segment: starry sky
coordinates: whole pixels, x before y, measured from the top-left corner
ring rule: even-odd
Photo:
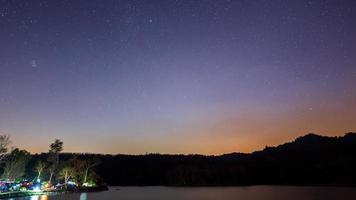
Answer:
[[[310,132],[335,136],[356,130],[356,1],[352,0],[252,0],[87,0],[35,0],[0,0],[0,133],[11,135],[14,146],[26,149],[34,153],[47,151],[49,143],[58,138],[64,141],[64,149],[68,152],[79,152],[143,154],[148,152],[177,153],[221,154],[232,152],[249,152],[288,141]]]

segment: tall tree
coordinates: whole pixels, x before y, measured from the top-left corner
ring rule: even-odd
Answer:
[[[4,173],[3,171],[2,178],[4,179],[11,180],[15,180],[23,177],[28,162],[31,156],[30,153],[25,150],[20,150],[16,148],[9,154],[5,162]]]
[[[46,164],[42,161],[38,161],[35,167],[35,171],[37,172],[37,176],[36,180],[39,180],[40,179],[43,172],[46,166]]]
[[[61,140],[57,139],[55,139],[55,140],[50,146],[49,154],[50,153],[51,153],[55,155],[56,157],[56,161],[58,165],[59,162],[59,155],[61,151],[62,153],[63,149],[63,142]]]
[[[63,168],[60,173],[59,176],[61,178],[64,180],[64,184],[67,185],[69,180],[73,177],[74,173],[74,171],[73,167],[67,166]]]
[[[57,168],[55,164],[53,162],[48,168],[49,177],[48,182],[49,183],[51,184],[53,179],[53,177],[55,173]]]
[[[89,175],[92,169],[99,164],[99,160],[97,159],[88,158],[86,159],[80,159],[74,158],[73,161],[73,166],[76,173],[75,172],[76,178],[78,183],[87,184],[88,178]]]
[[[90,159],[88,160],[84,160],[84,175],[83,182],[84,184],[87,183],[88,175],[91,169],[98,165],[99,163],[99,161],[94,159]]]
[[[75,170],[73,166],[73,162],[74,161],[70,160],[66,162],[63,166],[58,175],[58,178],[63,180],[63,181],[66,187],[66,184],[67,186],[69,180],[74,177],[75,173]]]
[[[51,144],[50,145],[48,161],[50,164],[48,171],[49,169],[49,178],[48,182],[51,183],[53,179],[53,177],[57,170],[59,165],[59,155],[63,150],[63,143],[61,140],[57,139]]]
[[[9,145],[11,144],[10,136],[8,135],[0,135],[0,163],[3,162],[4,159],[8,152]]]

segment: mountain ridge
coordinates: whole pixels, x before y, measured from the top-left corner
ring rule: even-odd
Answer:
[[[124,155],[120,154],[114,155],[84,154],[61,154],[61,160],[66,160],[73,157],[94,158],[102,160],[96,168],[99,175],[110,185],[133,186],[159,185],[172,186],[223,186],[246,185],[350,185],[356,185],[356,150],[356,133],[351,132],[341,136],[333,137],[314,134],[309,134],[299,137],[292,141],[273,147],[267,147],[262,150],[249,153],[239,153],[235,152],[218,156],[194,155],[180,155],[158,154],[134,155]],[[34,160],[42,159],[46,159],[46,154],[40,154],[33,157]]]

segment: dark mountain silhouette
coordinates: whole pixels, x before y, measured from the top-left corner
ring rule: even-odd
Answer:
[[[254,152],[249,154],[241,153],[232,153],[219,156],[187,155],[166,155],[158,154],[136,155],[99,155],[87,154],[75,155],[81,157],[96,157],[100,159],[101,163],[97,168],[97,173],[110,185],[156,185],[189,186],[241,185],[277,184],[282,185],[356,185],[356,133],[348,133],[342,137],[329,137],[312,134],[308,134],[298,138],[291,142],[280,145],[276,147],[267,147],[263,150]],[[75,154],[62,154],[61,159],[68,159]],[[33,156],[34,160],[45,157],[45,154]]]

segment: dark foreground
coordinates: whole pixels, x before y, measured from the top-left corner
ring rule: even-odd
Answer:
[[[62,199],[71,200],[111,200],[115,199],[126,200],[164,200],[168,199],[173,200],[232,200],[240,199],[249,200],[301,200],[299,199],[308,200],[354,200],[356,193],[356,188],[326,187],[301,187],[279,186],[252,186],[250,187],[112,187],[109,191],[90,193],[70,193],[54,195],[43,195],[20,198],[13,198],[13,200],[58,200]]]
[[[341,137],[327,137],[311,134],[298,138],[291,142],[280,145],[276,147],[268,147],[261,151],[257,151],[250,154],[243,154],[235,153],[218,156],[188,155],[164,155],[158,154],[136,155],[122,155],[62,154],[60,159],[67,160],[74,156],[78,157],[85,160],[94,157],[102,162],[94,169],[101,178],[109,185],[132,186],[147,185],[154,186],[160,185],[171,186],[236,186],[259,185],[290,185],[309,186],[311,185],[356,186],[356,133],[349,133]],[[47,154],[33,155],[33,164],[39,158],[45,159]]]

